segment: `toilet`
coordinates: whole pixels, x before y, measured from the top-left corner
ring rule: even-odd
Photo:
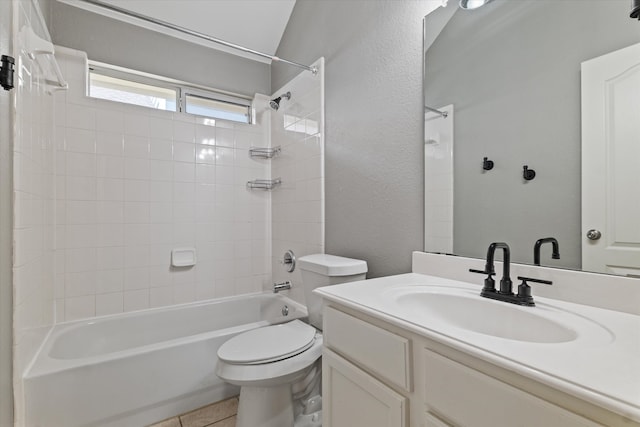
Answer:
[[[366,279],[367,265],[365,261],[324,254],[314,254],[301,257],[296,261],[301,273],[308,313],[309,324],[296,320],[286,323],[256,329],[237,335],[219,347],[217,373],[224,381],[241,387],[236,427],[319,427],[321,423],[321,403],[320,392],[322,340],[322,299],[312,293],[314,288]]]

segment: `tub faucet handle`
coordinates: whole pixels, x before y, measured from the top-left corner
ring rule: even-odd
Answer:
[[[292,273],[295,269],[296,263],[296,259],[295,255],[292,250],[287,250],[284,255],[283,259],[279,260],[280,264],[282,264],[288,272]]]
[[[291,283],[290,281],[284,281],[286,282],[278,283],[274,283],[273,286],[273,292],[276,293],[280,292],[281,291],[291,289],[292,284]]]

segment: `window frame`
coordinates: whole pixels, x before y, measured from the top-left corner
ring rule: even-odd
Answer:
[[[253,105],[253,99],[245,95],[189,83],[178,80],[95,61],[88,61],[86,84],[86,96],[94,99],[125,104],[143,108],[153,108],[145,106],[91,96],[91,73],[147,85],[165,89],[176,90],[176,111],[159,109],[157,111],[164,111],[214,119],[245,124],[255,124],[255,113]],[[186,113],[187,99],[189,95],[200,98],[247,108],[247,122],[190,113]]]
[[[228,120],[236,123],[253,124],[253,101],[248,99],[238,97],[196,88],[186,86],[181,89],[180,109],[183,113],[188,114],[197,115],[192,113],[187,113],[187,97],[191,96],[207,100],[214,101],[247,108],[247,120],[246,122],[220,118],[211,116],[199,116],[212,118],[216,120]]]
[[[174,110],[164,109],[157,109],[161,111],[176,112],[180,112],[180,89],[179,87],[157,79],[151,79],[136,73],[131,73],[125,72],[112,68],[108,68],[101,66],[96,66],[90,64],[88,68],[87,85],[86,93],[89,98],[121,103],[129,105],[133,105],[144,108],[153,108],[142,105],[124,102],[106,98],[93,97],[91,94],[91,73],[95,74],[150,86],[175,91],[175,101],[176,109]]]

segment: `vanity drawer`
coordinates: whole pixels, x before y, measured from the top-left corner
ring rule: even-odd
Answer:
[[[424,350],[426,395],[425,402],[430,412],[446,419],[458,426],[489,427],[541,426],[584,427],[604,427],[598,424],[482,373],[431,351]]]
[[[324,318],[323,333],[325,346],[331,349],[385,380],[409,392],[411,388],[410,343],[408,339],[327,306],[324,312]]]

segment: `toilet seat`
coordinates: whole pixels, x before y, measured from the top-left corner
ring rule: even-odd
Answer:
[[[245,332],[230,339],[221,346],[218,351],[218,358],[224,362],[241,365],[249,365],[269,363],[289,358],[305,351],[313,345],[316,332],[315,328],[298,320],[294,320],[290,322],[264,327]]]
[[[305,328],[301,328],[314,333],[310,341],[301,346],[295,352],[290,351],[286,354],[278,356],[277,360],[249,363],[236,363],[221,359],[220,354],[230,357],[224,348],[231,340],[222,345],[218,351],[218,357],[216,372],[219,377],[232,384],[240,386],[255,386],[259,383],[261,387],[275,386],[292,382],[303,378],[321,357],[323,340],[322,334],[314,328],[297,320],[282,325],[288,325],[295,322],[301,323]],[[284,327],[276,330],[282,332],[290,329]],[[270,326],[259,329],[273,328]],[[233,338],[241,337],[244,333]],[[293,325],[294,328],[300,327]]]

